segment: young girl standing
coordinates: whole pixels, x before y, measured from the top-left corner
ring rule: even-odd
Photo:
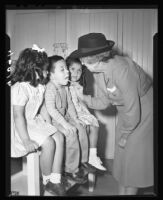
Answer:
[[[87,125],[87,129],[89,133],[89,143],[90,141],[89,156],[88,163],[100,170],[101,170],[105,171],[106,169],[102,164],[102,162],[98,156],[97,158],[97,145],[98,137],[99,125],[98,121],[88,110],[85,104],[80,100],[76,94],[76,89],[83,90],[83,87],[85,83],[84,71],[82,67],[82,65],[79,59],[77,58],[68,57],[66,60],[66,63],[71,75],[70,90],[73,102],[77,112],[78,118],[82,121]]]
[[[47,191],[53,194],[56,194],[60,196],[65,195],[65,190],[64,186],[61,181],[62,166],[63,152],[63,147],[64,139],[62,133],[56,130],[56,128],[46,121],[43,118],[39,112],[39,110],[43,102],[44,92],[44,85],[46,78],[46,71],[48,64],[48,59],[47,55],[44,51],[44,49],[41,49],[34,44],[33,47],[24,49],[20,54],[18,59],[16,65],[14,73],[12,73],[10,82],[11,86],[11,157],[21,157],[29,153],[36,151],[41,146],[40,164],[43,177],[43,183]]]

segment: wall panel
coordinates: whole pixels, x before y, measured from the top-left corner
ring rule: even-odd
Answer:
[[[53,55],[53,44],[56,42],[67,42],[68,46],[68,54],[77,49],[78,37],[89,32],[101,32],[105,34],[107,39],[115,41],[115,48],[122,54],[127,54],[143,68],[148,73],[153,77],[153,36],[157,31],[157,9],[75,9],[59,10],[22,10],[8,11],[7,20],[7,26],[6,30],[11,38],[11,50],[15,52],[11,59],[16,59],[21,50],[27,47],[31,47],[33,43],[35,43],[45,48],[48,55]],[[115,113],[112,109],[111,113],[114,115],[110,116],[108,109],[107,113],[99,112],[96,113],[99,119],[103,124],[102,128],[100,131],[100,142],[99,146],[101,154],[102,155],[107,158],[113,158],[114,152],[115,127]],[[105,141],[106,145],[103,145]]]

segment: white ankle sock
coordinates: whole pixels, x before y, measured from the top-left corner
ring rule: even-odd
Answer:
[[[45,175],[42,174],[43,179],[43,183],[45,186],[50,179],[50,175],[45,176]]]
[[[89,151],[89,156],[97,156],[97,148],[90,148]]]
[[[50,181],[53,183],[61,183],[61,174],[57,173],[51,173],[50,177]]]

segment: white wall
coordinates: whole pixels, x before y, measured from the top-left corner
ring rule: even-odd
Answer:
[[[115,48],[123,54],[127,54],[135,61],[153,78],[153,36],[157,31],[157,9],[68,9],[66,10],[8,10],[6,20],[6,32],[11,38],[11,50],[14,52],[13,59],[17,59],[20,51],[26,47],[30,47],[35,43],[45,48],[48,55],[54,54],[53,44],[57,42],[66,42],[68,45],[68,50],[67,54],[71,53],[73,50],[77,49],[77,40],[79,36],[91,32],[101,32],[105,34],[108,39],[115,41]],[[106,158],[113,158],[114,152],[115,123],[116,119],[113,115],[114,111],[109,109],[104,115],[102,112],[95,112],[99,119],[103,123],[103,127],[100,129],[99,148],[99,153]]]

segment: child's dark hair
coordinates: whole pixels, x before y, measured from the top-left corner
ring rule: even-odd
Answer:
[[[62,60],[63,60],[65,59],[61,56],[57,55],[53,55],[53,56],[48,57],[49,64],[48,69],[48,73],[49,71],[48,76],[48,81],[50,78],[50,72],[54,72],[55,68],[54,64],[59,61]]]
[[[79,84],[83,86],[84,89],[86,85],[85,72],[85,68],[87,68],[83,65],[82,64],[79,58],[67,57],[66,62],[66,64],[69,71],[70,66],[75,63],[78,64],[80,64],[82,67],[82,72],[79,82]]]
[[[43,75],[43,70],[46,70],[48,66],[48,58],[46,53],[44,52],[39,52],[36,50],[31,49],[33,48],[26,48],[21,52],[17,61],[16,62],[15,70],[13,74],[12,74],[10,78],[11,80],[11,85],[12,85],[17,82],[29,82],[32,86],[36,87],[39,84],[45,84],[46,80]],[[37,71],[38,77],[37,79],[36,73]]]
[[[61,56],[57,55],[53,55],[53,56],[48,57],[49,63],[48,72],[51,72],[55,69],[54,64],[60,60],[64,60],[65,59]]]

